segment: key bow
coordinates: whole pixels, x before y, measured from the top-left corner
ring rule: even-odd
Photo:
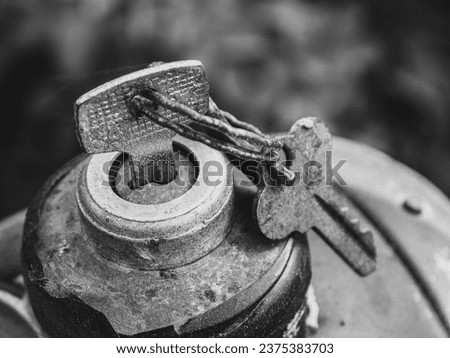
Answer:
[[[292,185],[285,185],[275,184],[270,180],[267,169],[263,171],[263,179],[254,202],[254,214],[257,224],[264,235],[270,239],[279,240],[287,237],[294,232],[306,233],[311,229],[321,236],[358,274],[367,275],[375,269],[375,247],[372,232],[362,230],[358,220],[350,216],[347,207],[343,204],[340,196],[332,186],[331,178],[327,178],[326,173],[331,173],[331,156],[327,157],[332,149],[331,135],[323,122],[314,118],[305,118],[296,122],[287,135],[278,137],[284,144],[287,160],[288,169],[295,172],[296,180]]]

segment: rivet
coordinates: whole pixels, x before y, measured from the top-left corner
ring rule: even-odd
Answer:
[[[403,208],[408,212],[415,215],[418,215],[422,213],[422,209],[423,204],[422,200],[416,197],[410,197],[403,202]]]

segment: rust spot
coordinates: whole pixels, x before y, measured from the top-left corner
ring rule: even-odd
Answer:
[[[47,260],[52,260],[57,252],[58,252],[58,249],[54,247],[52,248],[48,251],[47,258]]]
[[[216,293],[211,289],[208,289],[204,291],[204,294],[207,299],[212,302],[215,302],[217,297]]]
[[[323,141],[319,138],[317,138],[313,141],[312,146],[315,148],[319,148],[323,143]]]
[[[145,292],[145,296],[150,299],[155,297],[157,293],[157,289],[153,288],[154,289],[149,289]]]
[[[228,291],[233,294],[236,294],[240,289],[239,284],[235,281],[234,280],[228,288]]]
[[[73,226],[77,219],[75,213],[71,212],[69,212],[65,220],[65,223],[68,228],[73,227]]]
[[[314,119],[310,117],[306,117],[298,120],[299,125],[306,129],[310,129],[313,128],[314,124]]]
[[[159,246],[160,242],[158,240],[152,239],[146,244],[146,245],[149,250],[155,253],[159,253],[160,252],[160,248]]]
[[[160,273],[160,277],[164,279],[177,279],[177,273],[175,271],[171,270],[160,270],[159,273]]]

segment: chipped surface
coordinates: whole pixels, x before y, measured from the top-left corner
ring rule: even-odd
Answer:
[[[293,319],[289,322],[286,328],[286,330],[283,334],[283,338],[293,338],[297,337],[299,332],[302,327],[301,328],[300,322],[304,315],[304,308],[302,307],[295,315]]]
[[[79,217],[75,197],[75,186],[81,165],[79,165],[54,189],[44,204],[37,236],[43,239],[36,246],[46,280],[45,289],[54,297],[67,297],[72,294],[105,315],[115,330],[121,334],[130,335],[175,324],[180,325],[195,316],[220,304],[259,279],[269,269],[284,247],[286,242],[272,242],[263,238],[249,220],[248,214],[250,203],[239,208],[244,211],[238,216],[230,234],[216,249],[201,259],[191,264],[173,270],[140,271],[126,268],[109,263],[91,251],[80,233]],[[66,240],[64,254],[60,257],[60,242]]]
[[[307,117],[305,118],[299,119],[298,124],[299,122],[299,125],[307,129],[309,129],[313,128],[314,124],[314,118],[312,117]]]

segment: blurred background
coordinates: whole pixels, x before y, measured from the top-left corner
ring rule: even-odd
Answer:
[[[333,134],[352,138],[381,149],[425,175],[445,192],[450,195],[450,104],[448,97],[450,82],[450,11],[443,0],[401,0],[319,1],[282,0],[274,1],[252,0],[58,0],[0,0],[0,146],[3,158],[0,177],[0,218],[26,206],[43,182],[62,164],[80,151],[74,131],[73,102],[84,92],[110,79],[144,67],[151,62],[198,58],[204,63],[210,81],[212,97],[221,108],[231,112],[241,119],[255,124],[265,131],[286,131],[300,117],[310,115],[321,117],[327,122]]]

